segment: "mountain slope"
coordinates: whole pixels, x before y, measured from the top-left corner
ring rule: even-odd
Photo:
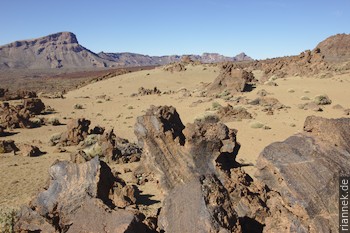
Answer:
[[[326,39],[318,44],[317,46],[321,51],[321,53],[325,56],[325,60],[330,61],[335,61],[333,62],[349,60],[350,58],[350,34],[336,34],[338,35],[331,36]]]
[[[106,53],[102,52],[97,54],[80,45],[75,35],[70,32],[61,32],[35,39],[19,41],[14,42],[0,47],[0,69],[45,69],[58,68],[67,69],[103,67],[121,67],[163,65],[180,61],[184,57],[179,55],[163,56],[151,56],[133,53]],[[205,53],[202,55],[188,55],[192,60],[207,63],[212,63],[228,61],[247,61],[253,59],[242,53],[234,57],[228,57],[215,53]]]
[[[93,67],[104,67],[108,65],[105,60],[100,58],[94,53],[85,48],[79,44],[75,35],[69,32],[62,32],[35,39],[29,40],[17,41],[0,47],[0,68],[21,68],[36,69],[59,68]]]

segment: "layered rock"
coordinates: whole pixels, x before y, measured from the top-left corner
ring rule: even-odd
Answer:
[[[276,211],[275,214],[266,219],[264,231],[269,232],[288,232],[292,231],[305,232],[335,232],[338,228],[338,188],[339,174],[349,174],[350,170],[350,144],[348,139],[350,136],[350,119],[346,118],[338,119],[327,119],[313,116],[307,118],[304,125],[304,133],[299,134],[290,137],[283,142],[277,142],[266,147],[260,155],[257,161],[257,165],[258,171],[256,175],[258,179],[265,183],[271,190],[280,194],[280,197],[272,198],[267,204],[271,211]]]
[[[185,129],[175,109],[167,106],[159,107],[152,106],[144,116],[138,117],[135,127],[135,133],[143,147],[142,164],[135,173],[151,174],[158,181],[163,191],[168,194],[164,201],[164,205],[160,214],[158,223],[159,229],[168,232],[216,232],[228,230],[232,232],[239,231],[240,227],[237,214],[233,209],[233,205],[226,190],[219,179],[216,170],[216,159],[222,153],[232,152],[236,145],[234,132],[228,129],[225,125],[216,123],[198,122],[188,125]]]
[[[346,61],[350,61],[350,35],[348,34],[338,34],[333,36],[332,36],[319,43],[316,47],[319,48],[322,53],[325,57],[325,60],[332,62]]]
[[[110,197],[114,184],[116,181],[109,167],[104,163],[97,158],[88,162],[80,164],[74,164],[67,162],[58,162],[51,167],[49,171],[51,179],[49,187],[40,193],[31,203],[30,208],[25,207],[21,210],[18,221],[15,226],[15,231],[41,231],[54,232],[54,228],[60,232],[75,232],[79,231],[100,232],[104,231],[115,232],[146,232],[146,228],[139,217],[132,212],[120,209],[113,209],[113,203]]]

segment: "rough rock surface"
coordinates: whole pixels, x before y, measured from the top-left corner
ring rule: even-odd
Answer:
[[[233,151],[236,145],[234,132],[228,129],[225,125],[218,123],[196,122],[187,126],[183,132],[184,127],[175,108],[166,106],[158,107],[152,106],[144,116],[138,117],[135,127],[135,133],[143,147],[142,164],[136,173],[151,173],[159,183],[162,190],[168,194],[161,211],[158,223],[160,229],[166,232],[216,232],[223,231],[238,232],[240,228],[237,216],[226,190],[219,179],[215,171],[215,161],[220,154]]]
[[[17,100],[29,98],[36,98],[37,96],[36,92],[32,91],[24,90],[18,90],[15,92],[11,92],[10,90],[2,88],[0,88],[0,100],[6,100],[4,101],[11,100]]]
[[[45,153],[43,152],[36,146],[31,145],[27,144],[24,144],[20,146],[20,154],[21,152],[22,156],[31,157],[36,157],[41,155]]]
[[[207,90],[209,94],[219,94],[225,91],[231,93],[229,94],[234,94],[238,92],[242,92],[248,90],[249,88],[249,83],[250,83],[256,80],[255,79],[253,73],[245,71],[246,70],[241,69],[237,69],[235,64],[233,63],[227,63],[222,66],[219,76],[215,79],[213,83],[208,86]]]
[[[12,140],[0,140],[0,154],[2,153],[6,153],[15,152],[19,150],[17,146],[16,146],[14,141]]]
[[[85,119],[86,118],[81,118],[77,119],[74,119],[70,121],[67,125],[67,131],[62,134],[60,139],[60,143],[63,145],[77,145],[87,137],[90,123],[92,123],[90,121]]]
[[[60,232],[75,232],[79,231],[98,232],[106,231],[111,232],[127,232],[132,229],[140,230],[136,232],[145,232],[146,229],[139,218],[133,213],[125,210],[117,209],[111,209],[113,202],[109,197],[113,189],[115,179],[108,166],[96,157],[88,162],[80,164],[74,164],[67,162],[58,162],[51,167],[49,171],[51,179],[49,187],[40,193],[31,203],[31,210],[27,209],[22,209],[15,227],[15,231],[28,231],[32,229],[38,229],[42,230],[46,229],[51,230],[50,225],[55,228]]]
[[[9,129],[18,128],[29,128],[33,126],[32,122],[30,120],[31,114],[29,110],[23,107],[23,105],[12,106],[5,102],[0,107],[0,127],[4,129],[9,128]]]
[[[38,115],[43,111],[45,110],[45,106],[41,99],[33,98],[29,99],[25,99],[23,100],[23,104],[24,108],[28,110],[32,115]]]
[[[233,107],[232,105],[228,104],[228,105],[224,107],[220,107],[218,111],[217,110],[217,114],[219,118],[222,122],[227,122],[240,120],[245,119],[252,119],[252,116],[245,108],[241,107]]]
[[[332,36],[319,43],[317,46],[325,57],[325,60],[333,62],[346,61],[350,60],[350,35],[348,34],[338,34],[333,36]]]
[[[161,93],[161,91],[156,87],[152,88],[154,89],[149,89],[142,87],[141,86],[138,90],[138,93],[135,95],[139,96],[152,95],[160,95]]]
[[[304,126],[304,133],[299,134],[290,137],[283,142],[277,142],[266,147],[260,155],[257,161],[257,166],[258,170],[256,177],[263,182],[272,190],[280,194],[280,201],[276,198],[272,198],[267,204],[271,211],[276,211],[275,214],[266,219],[264,232],[289,232],[293,231],[302,232],[336,232],[338,229],[338,191],[338,178],[339,174],[349,174],[350,170],[350,144],[348,139],[350,136],[350,118],[332,119],[328,119],[312,116],[306,119]]]
[[[168,71],[172,73],[175,72],[179,72],[186,71],[185,63],[180,62],[177,62],[170,64],[164,67],[163,69],[164,71]]]

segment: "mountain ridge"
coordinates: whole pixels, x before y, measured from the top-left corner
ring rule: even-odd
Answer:
[[[169,63],[181,61],[184,56],[188,56],[193,60],[205,63],[213,63],[227,61],[248,61],[253,59],[248,56],[243,52],[234,57],[228,57],[215,53],[204,53],[201,55],[175,55],[153,56],[135,53],[126,52],[122,53],[103,53],[105,52],[96,53],[79,44],[78,40],[75,34],[71,32],[59,32],[38,38],[24,40],[20,40],[0,46],[0,69],[16,69],[20,68],[29,69],[82,68],[90,68],[139,66],[164,65]]]

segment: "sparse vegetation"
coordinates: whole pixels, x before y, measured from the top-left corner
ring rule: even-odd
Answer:
[[[0,232],[3,233],[11,233],[15,232],[14,229],[14,225],[16,221],[17,215],[17,210],[16,210],[12,208],[2,208],[4,207],[0,208]]]
[[[56,126],[61,124],[58,118],[56,117],[50,117],[47,122],[47,123],[51,125]]]
[[[216,110],[220,108],[221,107],[223,106],[217,102],[213,102],[212,105],[212,110]]]
[[[76,104],[72,107],[75,109],[80,110],[78,109],[83,109],[83,106],[80,104]]]
[[[301,96],[301,98],[299,99],[304,100],[310,100],[310,98],[306,96]]]
[[[332,103],[332,102],[328,96],[324,94],[322,95],[315,96],[314,100],[314,104],[315,103],[318,105],[328,105]]]
[[[263,125],[262,123],[257,121],[258,122],[252,122],[250,125],[250,127],[255,129],[264,127],[264,123]]]

